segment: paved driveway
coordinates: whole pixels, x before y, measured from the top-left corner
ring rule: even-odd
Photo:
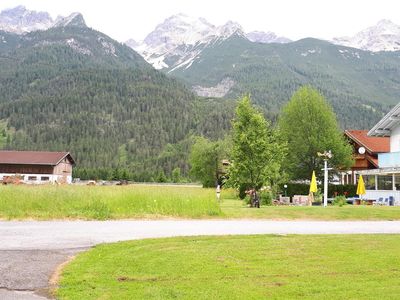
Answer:
[[[48,297],[49,278],[58,265],[77,253],[97,244],[127,240],[162,237],[204,235],[255,234],[347,234],[400,233],[400,221],[359,222],[339,221],[330,222],[304,221],[265,221],[237,220],[227,221],[223,220],[173,221],[166,221],[20,221],[0,222],[0,299],[44,299],[43,295]]]

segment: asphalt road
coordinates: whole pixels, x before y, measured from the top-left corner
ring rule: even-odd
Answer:
[[[400,221],[335,221],[331,222],[309,221],[297,221],[219,220],[188,220],[180,221],[170,220],[162,221],[14,221],[8,221],[0,222],[0,299],[43,299],[50,296],[48,292],[49,286],[49,279],[57,267],[72,256],[97,244],[137,239],[180,236],[245,234],[400,234]]]

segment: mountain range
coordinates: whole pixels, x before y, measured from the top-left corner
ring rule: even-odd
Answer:
[[[393,105],[398,103],[400,84],[400,55],[395,44],[400,40],[396,25],[389,21],[383,21],[351,38],[337,38],[330,42],[311,38],[292,41],[269,32],[244,32],[239,23],[230,22],[218,27],[201,18],[193,18],[180,14],[168,18],[142,41],[129,41],[121,43],[87,26],[80,12],[53,20],[47,13],[30,11],[21,7],[0,12],[0,133],[0,147],[12,149],[70,150],[78,161],[77,175],[85,179],[95,169],[103,169],[102,178],[111,176],[109,170],[126,169],[136,180],[150,180],[162,171],[168,175],[178,166],[184,175],[188,174],[188,153],[193,135],[202,135],[212,138],[222,137],[229,129],[236,98],[249,93],[254,101],[270,120],[275,121],[282,106],[288,101],[295,90],[304,85],[311,85],[319,90],[333,106],[342,128],[369,129]]]
[[[229,127],[234,105],[232,101],[214,101],[210,99],[199,99],[181,83],[152,68],[142,57],[130,48],[97,31],[87,27],[81,14],[74,14],[46,30],[34,31],[20,35],[0,32],[4,42],[0,44],[0,148],[29,150],[66,150],[71,152],[77,162],[74,176],[84,178],[121,178],[121,169],[126,178],[143,181],[153,180],[160,172],[170,175],[174,168],[180,168],[183,176],[189,175],[187,157],[192,135],[202,135],[215,138],[224,134]]]
[[[268,44],[273,43],[278,43],[283,44],[293,42],[289,39],[284,37],[278,37],[274,32],[268,32],[256,31],[245,33],[240,24],[230,21],[221,26],[216,26],[211,24],[203,18],[195,18],[182,14],[178,14],[168,18],[147,35],[143,41],[127,40],[126,44],[138,52],[150,63],[157,69],[167,69],[170,71],[179,68],[189,68],[198,55],[208,46],[218,42],[227,38],[234,34],[240,35],[252,42]],[[373,52],[386,51],[395,51],[400,50],[400,27],[389,20],[381,20],[377,24],[362,31],[351,37],[334,38],[329,42],[335,44]]]
[[[71,21],[80,23],[84,22],[83,18],[81,14],[76,12],[66,17],[58,16],[54,21],[48,12],[39,12],[26,9],[24,6],[17,6],[17,7],[10,9],[3,10],[0,14],[0,30],[11,33],[19,34],[23,34],[34,31],[41,30],[46,30],[52,27],[57,27],[64,26],[71,22]],[[80,16],[79,19],[75,17]]]

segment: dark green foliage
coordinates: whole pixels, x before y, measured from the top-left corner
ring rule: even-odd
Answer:
[[[335,197],[339,195],[343,195],[347,197],[354,197],[356,196],[356,192],[357,186],[355,185],[334,185],[330,184],[329,186],[328,184],[328,197],[330,198]],[[288,196],[292,197],[294,195],[308,195],[310,186],[309,184],[287,183],[287,187],[286,191]],[[285,193],[284,184],[280,184],[280,193],[285,196]]]
[[[346,197],[341,195],[342,196],[336,196],[333,201],[333,205],[336,205],[342,207],[342,206],[347,204]]]
[[[215,138],[223,135],[229,127],[234,105],[228,100],[199,99],[180,83],[151,68],[136,52],[100,33],[85,27],[76,26],[35,32],[15,38],[15,48],[0,46],[0,124],[6,124],[6,137],[0,136],[0,146],[7,149],[29,150],[70,151],[78,164],[73,176],[85,179],[126,179],[140,181],[149,181],[157,176],[161,169],[165,176],[170,177],[173,169],[179,167],[182,171],[182,176],[188,176],[188,155],[191,142],[190,135],[199,134]]]
[[[271,128],[269,123],[259,111],[253,107],[249,96],[245,96],[238,103],[232,127],[232,140],[231,163],[228,173],[228,184],[233,187],[238,188],[242,188],[249,185],[252,189],[258,190],[265,185],[273,186],[278,178],[282,177],[281,165],[287,153],[287,144],[282,140],[278,131]]]
[[[212,141],[203,137],[196,137],[195,141],[191,149],[190,156],[190,162],[191,168],[190,172],[193,178],[200,181],[204,187],[216,187],[219,183],[221,186],[222,176],[224,175],[222,169],[222,160],[227,158],[229,151],[228,140],[222,140]]]
[[[274,196],[272,192],[267,190],[260,192],[260,200],[261,205],[264,205],[271,206],[273,201]]]
[[[320,93],[309,86],[305,86],[296,91],[289,102],[283,107],[279,122],[279,127],[283,136],[288,143],[288,159],[284,162],[285,169],[293,179],[309,179],[313,171],[318,175],[322,173],[323,161],[318,154],[330,150],[332,151],[333,157],[329,160],[329,164],[337,168],[348,168],[353,164],[352,157],[352,148],[345,139],[343,134],[339,127],[334,113],[331,107]]]
[[[397,52],[382,52],[374,53],[332,44],[325,41],[314,39],[305,39],[287,44],[267,44],[253,43],[240,36],[233,36],[227,40],[216,43],[202,51],[197,61],[187,69],[183,68],[174,70],[170,73],[193,85],[214,86],[225,78],[229,77],[236,83],[227,97],[234,98],[249,92],[255,104],[263,108],[267,118],[274,120],[278,114],[282,105],[286,103],[297,89],[304,85],[310,85],[318,89],[328,100],[338,116],[342,129],[370,129],[398,100],[398,91],[400,87],[400,61]]]
[[[172,181],[175,183],[179,183],[181,180],[181,171],[179,167],[177,168],[175,168],[172,172]]]

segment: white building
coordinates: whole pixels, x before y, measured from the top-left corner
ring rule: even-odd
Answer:
[[[381,198],[385,199],[390,198],[394,199],[394,205],[400,205],[400,102],[368,132],[368,136],[383,137],[390,137],[390,153],[378,153],[378,169],[367,170],[357,172],[358,174],[362,174],[366,187],[366,194],[362,198],[377,200]]]

